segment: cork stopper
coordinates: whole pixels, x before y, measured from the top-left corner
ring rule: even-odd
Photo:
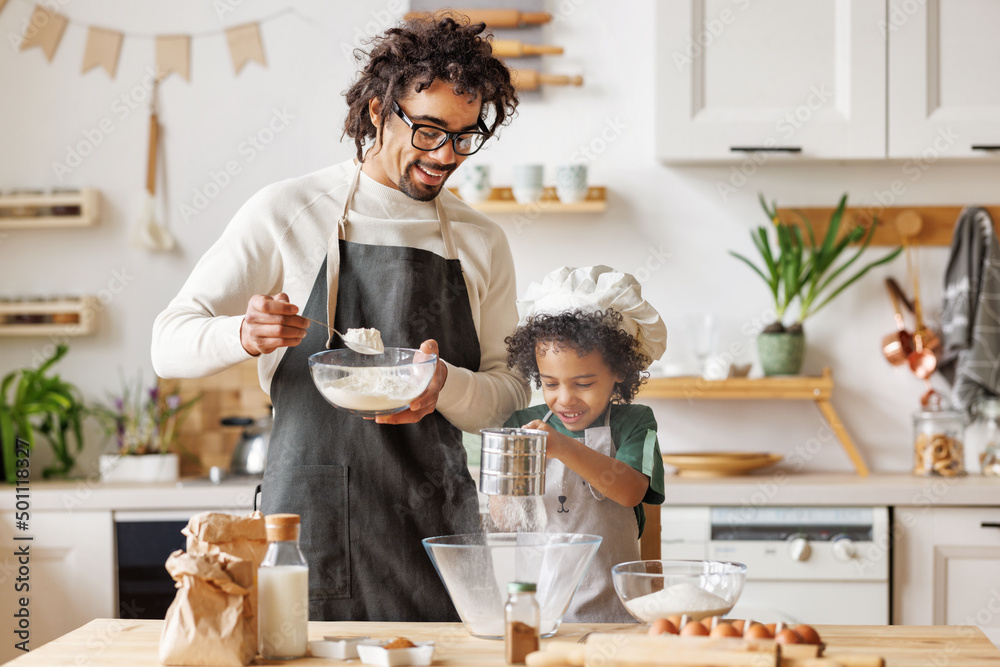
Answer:
[[[298,540],[299,534],[300,518],[299,514],[281,513],[276,514],[264,515],[267,538],[268,542]]]

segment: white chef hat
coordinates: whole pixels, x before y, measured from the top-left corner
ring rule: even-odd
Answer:
[[[590,312],[613,309],[622,315],[622,328],[637,339],[643,347],[643,351],[654,361],[660,358],[666,349],[667,329],[657,311],[641,295],[641,285],[632,275],[616,271],[608,266],[599,265],[581,268],[562,267],[553,271],[543,278],[542,282],[532,282],[517,303],[521,325],[525,323],[529,317],[575,310]]]

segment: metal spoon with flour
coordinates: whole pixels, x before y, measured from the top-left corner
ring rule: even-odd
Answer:
[[[371,355],[375,355],[384,353],[384,349],[379,332],[373,329],[349,329],[346,335],[327,324],[304,316],[302,317],[308,321],[324,327],[340,336],[344,343],[349,349],[362,354]],[[374,332],[374,335],[369,335],[369,332]]]

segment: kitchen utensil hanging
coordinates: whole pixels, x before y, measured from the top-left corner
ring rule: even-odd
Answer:
[[[925,326],[919,292],[919,248],[914,252],[912,238],[919,234],[922,227],[922,220],[917,212],[905,211],[896,218],[895,223],[897,230],[902,238],[906,254],[908,271],[914,288],[913,307],[915,318],[915,327],[913,335],[913,349],[906,357],[911,370],[919,379],[927,380],[937,368],[937,358],[933,348],[939,343],[936,335]]]
[[[145,200],[141,214],[133,231],[132,242],[134,246],[156,252],[166,252],[172,250],[175,245],[175,240],[166,228],[159,224],[156,219],[156,200],[155,196],[159,137],[159,128],[157,110],[157,96],[160,78],[154,78],[150,109],[148,158]]]
[[[897,331],[884,337],[882,341],[883,353],[891,365],[898,366],[908,363],[908,357],[913,351],[913,340],[912,335],[907,329],[900,307],[900,301],[909,308],[909,304],[895,280],[888,277],[885,281],[893,307]]]

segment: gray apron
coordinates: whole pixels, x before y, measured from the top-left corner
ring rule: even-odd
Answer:
[[[549,459],[546,468],[546,492],[543,497],[548,518],[547,531],[602,535],[603,540],[593,561],[571,602],[564,618],[564,622],[609,623],[627,623],[635,621],[622,604],[614,590],[611,575],[611,567],[618,563],[639,560],[638,525],[634,509],[609,500],[581,477],[557,459]],[[591,449],[613,458],[617,450],[611,434],[609,405],[603,426],[585,429],[584,439],[577,439]],[[547,422],[553,414],[550,410],[542,421]]]
[[[310,620],[418,621],[459,621],[456,611],[420,540],[425,537],[479,531],[477,490],[468,470],[460,432],[436,410],[415,424],[382,425],[336,409],[325,401],[310,378],[307,357],[329,347],[328,330],[312,325],[300,345],[286,349],[270,384],[275,417],[262,490],[263,513],[291,512],[302,515],[300,545],[309,565]],[[360,327],[379,328],[386,346],[415,348],[426,339],[437,339],[442,360],[477,372],[480,364],[480,349],[462,270],[455,253],[450,224],[439,200],[436,205],[447,258],[419,248],[357,244],[345,240],[347,217],[360,177],[360,163],[345,200],[343,213],[302,314],[331,324],[340,331]],[[364,224],[362,217],[352,212],[353,224]],[[415,317],[422,310],[432,315]]]

